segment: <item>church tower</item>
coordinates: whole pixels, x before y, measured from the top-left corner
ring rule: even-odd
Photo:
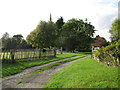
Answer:
[[[51,12],[50,14],[50,21],[52,21]]]

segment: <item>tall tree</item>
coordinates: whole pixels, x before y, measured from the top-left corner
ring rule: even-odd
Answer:
[[[111,38],[112,42],[117,42],[120,38],[120,20],[119,19],[115,19],[113,23],[112,24],[111,29],[109,31],[111,35]]]
[[[8,36],[10,36],[6,31],[5,35],[4,33],[1,39],[2,39],[2,48],[5,49],[12,49],[16,48],[16,44],[17,46],[15,39]]]
[[[2,48],[8,48],[8,44],[7,44],[9,40],[9,36],[11,36],[6,32],[5,32],[2,37],[1,39],[2,43]]]
[[[5,32],[2,37],[3,41],[4,40],[8,39],[10,35],[6,32]]]
[[[64,23],[64,21],[63,17],[62,17],[58,18],[58,20],[56,22],[56,23],[58,30],[62,30],[61,29]]]
[[[19,48],[22,49],[28,49],[32,48],[32,45],[28,44],[27,44],[26,40],[22,39],[19,45]]]
[[[63,44],[62,40],[63,41],[61,37],[59,36],[61,36],[62,28],[62,27],[64,24],[65,23],[63,17],[62,17],[58,18],[58,19],[55,24],[56,24],[57,28],[58,28],[57,31],[57,35],[58,35],[56,39],[55,43],[57,47],[62,47],[62,42]]]
[[[24,37],[20,34],[16,34],[18,35],[13,35],[13,39],[14,39],[16,43],[16,47],[15,48],[19,49],[20,47],[21,42],[23,38]]]
[[[84,20],[78,19],[72,19],[70,20],[66,23],[64,24],[62,28],[62,32],[61,37],[62,37],[64,38],[63,42],[65,43],[63,43],[65,47],[66,48],[70,51],[74,51],[76,49],[88,49],[88,45],[90,48],[90,46],[92,39],[91,37],[93,36],[95,29],[94,31],[94,26],[88,23],[83,21]]]
[[[35,47],[46,47],[55,46],[55,40],[57,36],[57,32],[56,29],[57,31],[57,26],[51,21],[48,22],[42,21],[40,23],[36,28],[36,29],[29,34],[26,39],[27,39],[27,42],[31,44]]]
[[[111,35],[111,37],[112,43],[116,46],[115,50],[116,48],[116,52],[119,59],[120,57],[120,19],[115,19],[112,24],[111,29],[109,31]],[[119,61],[120,63],[120,60]]]
[[[2,46],[0,48],[7,49],[19,49],[32,48],[31,45],[27,44],[26,40],[24,40],[22,35],[21,34],[13,35],[13,37],[8,37],[10,36],[7,32],[2,36],[1,40],[2,42]]]
[[[23,36],[20,34],[16,34],[18,35],[13,35],[14,38],[19,41],[22,40]]]

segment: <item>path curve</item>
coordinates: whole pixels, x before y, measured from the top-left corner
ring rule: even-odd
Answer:
[[[15,75],[9,76],[2,79],[2,88],[42,88],[44,84],[47,84],[45,83],[49,82],[51,75],[52,75],[56,72],[61,70],[63,68],[71,63],[75,62],[81,59],[83,58],[80,58],[73,61],[67,62],[58,66],[55,66],[50,69],[44,71],[40,73],[38,73],[34,75],[23,78],[21,78],[27,75],[28,75],[36,70],[40,69],[42,67],[50,65],[60,61],[68,60],[69,59],[73,57],[71,57],[68,58],[55,61],[53,61],[53,62],[38,66],[33,67],[26,69],[22,72]],[[82,57],[84,58],[88,57],[86,56],[87,57]],[[74,57],[78,57],[76,56],[75,56]]]

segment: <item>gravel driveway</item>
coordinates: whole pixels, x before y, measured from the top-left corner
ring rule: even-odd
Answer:
[[[40,69],[42,67],[55,63],[60,61],[65,60],[72,58],[71,56],[70,58],[62,59],[58,61],[56,61],[46,64],[38,66],[37,66],[30,68],[27,69],[22,72],[15,75],[9,76],[2,79],[2,88],[43,88],[43,85],[49,82],[50,78],[55,72],[59,71],[63,68],[71,63],[76,62],[78,60],[82,59],[82,58],[74,60],[74,61],[67,62],[58,66],[54,66],[51,68],[47,70],[37,73],[36,73],[32,75],[31,73],[35,71],[36,70]]]

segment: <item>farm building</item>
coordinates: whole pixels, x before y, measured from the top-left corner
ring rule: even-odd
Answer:
[[[98,35],[95,37],[94,43],[92,43],[92,50],[96,50],[103,46],[103,43],[106,41],[105,38],[101,37]]]

